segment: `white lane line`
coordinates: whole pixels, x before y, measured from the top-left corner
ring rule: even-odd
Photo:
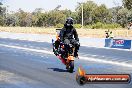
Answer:
[[[110,61],[101,59],[95,58],[89,58],[81,56],[79,58],[83,59],[84,60],[92,61],[101,63],[110,64],[121,66],[128,67],[132,68],[132,64],[129,64],[124,62],[112,61],[108,60]]]
[[[91,61],[102,63],[108,64],[119,65],[117,66],[131,67],[132,69],[132,64],[129,64],[124,62],[112,61],[108,60],[110,61],[96,58],[91,58],[80,56],[78,57],[81,59]],[[36,49],[26,48],[17,46],[13,46],[2,44],[0,44],[0,46],[11,48],[20,49],[34,52],[38,52],[41,53],[54,55],[53,52],[48,51],[44,50],[40,50]]]
[[[2,44],[0,44],[0,46],[2,46],[10,48],[20,49],[30,51],[43,53],[48,54],[53,54],[53,52],[50,52],[45,50],[41,50],[28,48],[21,47],[17,46],[13,46]]]

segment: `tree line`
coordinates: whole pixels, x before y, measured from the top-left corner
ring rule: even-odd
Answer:
[[[26,12],[21,9],[20,8],[17,12],[7,13],[8,8],[2,6],[4,5],[0,2],[0,26],[13,26],[30,27],[62,27],[67,17],[72,17],[74,20],[74,24],[75,22],[76,27],[81,27],[82,9],[82,3],[78,3],[77,8],[76,6],[75,12],[72,11],[67,9],[63,10],[58,9],[61,7],[60,5],[55,8],[55,9],[48,11],[43,11],[43,9],[41,8],[37,8],[32,12]],[[123,27],[123,28],[127,26],[128,22],[132,21],[132,1],[130,0],[122,0],[123,4],[123,6],[118,6],[111,8],[107,8],[104,4],[100,5],[100,6],[95,3],[92,1],[88,1],[84,3],[83,4],[84,23],[84,26],[87,27],[96,28],[99,26],[103,27],[107,26],[110,27],[114,25],[114,27]]]

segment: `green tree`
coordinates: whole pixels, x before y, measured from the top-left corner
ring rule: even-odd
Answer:
[[[4,24],[4,20],[6,17],[6,8],[4,7],[3,6],[2,2],[0,2],[0,26],[3,26]]]
[[[124,7],[128,9],[128,10],[132,9],[132,0],[123,0],[123,3]]]
[[[76,12],[78,13],[78,17],[77,20],[78,18],[78,23],[81,23],[82,13],[82,4],[83,4],[83,9],[84,21],[84,25],[92,24],[94,21],[94,9],[97,8],[97,4],[92,1],[87,1],[86,3],[82,3],[78,3],[78,7],[77,5]]]
[[[30,16],[31,18],[30,13],[25,12],[21,9],[19,9],[19,11],[14,14],[17,16],[18,20],[17,24],[18,26],[22,26],[27,27],[25,26],[29,26],[32,25],[28,23],[29,21],[29,19],[31,19]],[[32,23],[31,21],[29,22]],[[28,20],[28,21],[27,22],[27,20]]]
[[[6,27],[7,26],[16,26],[16,22],[17,22],[16,16],[13,14],[8,14],[8,15],[5,20]]]
[[[109,11],[112,17],[111,18],[111,23],[117,23],[118,22],[117,18],[118,16],[118,11],[123,8],[121,6],[117,6],[117,7],[110,8]]]
[[[126,27],[128,16],[128,14],[129,10],[125,8],[123,8],[119,10],[118,13],[117,19],[119,24],[123,27]]]
[[[50,11],[49,14],[49,19],[48,20],[50,24],[50,26],[55,26],[60,23],[63,24],[66,18],[66,15],[59,11]]]
[[[99,5],[96,9],[94,9],[95,14],[94,12],[95,23],[96,22],[106,23],[109,18],[110,20],[111,15],[109,11],[103,3],[100,7]]]
[[[60,13],[64,14],[66,18],[65,19],[69,17],[72,17],[74,20],[75,25],[77,23],[78,13],[77,12],[73,12],[70,10],[66,9],[64,10],[60,10],[59,9]],[[64,19],[64,21],[65,21],[65,20]]]
[[[36,25],[37,26],[42,27],[40,26],[45,26],[46,27],[47,26],[49,21],[48,20],[48,14],[46,13],[39,13],[37,18]]]
[[[128,19],[128,22],[132,22],[132,9],[130,10],[129,10],[127,15]]]

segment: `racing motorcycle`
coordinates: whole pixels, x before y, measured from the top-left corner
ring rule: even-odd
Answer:
[[[73,73],[74,67],[74,52],[75,48],[74,45],[70,44],[65,44],[60,42],[59,34],[61,29],[56,29],[57,34],[56,35],[56,40],[55,42],[53,38],[52,41],[53,50],[54,54],[61,60],[64,65],[66,65],[66,68],[68,72]],[[56,45],[57,44],[59,45]]]

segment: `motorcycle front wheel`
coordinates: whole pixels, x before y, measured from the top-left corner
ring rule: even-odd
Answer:
[[[72,73],[73,73],[74,67],[74,61],[70,61],[69,66],[69,72]]]

